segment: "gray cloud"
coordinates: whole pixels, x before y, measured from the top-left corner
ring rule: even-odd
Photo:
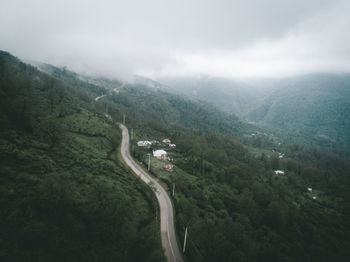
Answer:
[[[272,77],[274,73],[281,75],[317,71],[349,71],[349,22],[350,5],[346,1],[304,0],[285,1],[273,0],[236,1],[182,0],[173,1],[159,0],[138,1],[134,0],[125,1],[99,0],[53,1],[35,0],[31,1],[3,0],[0,11],[0,49],[8,50],[21,57],[66,66],[82,72],[120,76],[138,73],[148,74],[153,76],[171,74],[209,74],[231,76],[267,75]]]

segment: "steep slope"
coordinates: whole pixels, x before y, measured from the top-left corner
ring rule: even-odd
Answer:
[[[92,85],[74,85],[74,83],[61,81],[40,72],[33,67],[25,64],[9,54],[1,51],[0,56],[0,212],[0,261],[139,261],[145,259],[156,261],[163,261],[158,225],[154,217],[157,207],[153,193],[125,168],[118,159],[116,152],[120,142],[121,135],[118,128],[94,108],[92,97],[103,88]]]
[[[84,87],[87,83],[82,81],[83,77],[73,72],[54,67],[50,70],[45,69],[46,72],[54,71],[54,75],[59,79],[64,81],[68,78],[71,82],[80,81],[79,85],[85,88],[94,88],[103,90],[95,94],[109,94],[103,99],[98,101],[96,107],[104,111],[108,110],[108,113],[115,116],[115,118],[122,122],[122,115],[125,114],[127,122],[132,123],[147,123],[148,126],[157,129],[163,129],[170,125],[178,125],[190,127],[202,131],[210,131],[239,136],[257,128],[239,119],[236,115],[222,112],[211,104],[203,101],[193,101],[181,94],[175,94],[168,91],[167,87],[156,82],[145,78],[137,77],[135,81],[131,83],[124,83],[118,92],[110,92],[110,87],[101,81],[98,86]],[[92,82],[97,83],[94,78],[89,78],[88,83]],[[108,80],[115,85],[120,84],[114,80]]]

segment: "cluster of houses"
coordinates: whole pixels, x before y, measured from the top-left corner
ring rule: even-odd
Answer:
[[[171,140],[166,138],[162,140],[162,143],[159,142],[155,140],[151,141],[138,141],[137,144],[140,147],[144,147],[149,148],[152,146],[162,146],[160,145],[166,146],[169,148],[175,148],[176,146],[175,144],[171,143]],[[159,160],[165,160],[172,161],[172,160],[168,155],[166,151],[162,149],[157,149],[159,150],[153,150],[153,157],[157,158]],[[164,165],[164,169],[169,171],[173,171],[174,165],[169,164],[165,164],[167,165]]]
[[[163,139],[162,142],[162,143],[166,145],[170,148],[175,148],[176,146],[176,144],[171,143],[171,140],[166,138],[167,139]]]
[[[155,140],[151,140],[153,141],[138,141],[137,144],[139,147],[146,147],[148,148],[153,145],[154,146],[160,146],[161,144],[161,143]]]
[[[170,161],[174,160],[170,158],[165,150],[159,149],[161,150],[157,150],[153,151],[153,156],[157,158],[159,160],[166,160]],[[165,166],[164,164],[164,169],[168,171],[173,171],[174,165],[170,164],[166,164]]]
[[[148,148],[152,146],[152,145],[155,146],[161,146],[162,144],[168,146],[170,148],[175,148],[176,146],[175,144],[171,143],[172,142],[168,139],[163,139],[161,144],[160,142],[155,140],[149,141],[145,140],[147,141],[138,141],[137,144],[139,147],[148,147]]]
[[[152,142],[150,141],[138,141],[137,144],[139,147],[150,147],[152,144]]]

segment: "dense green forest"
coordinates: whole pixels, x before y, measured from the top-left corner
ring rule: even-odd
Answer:
[[[176,196],[174,201],[177,214],[176,218],[179,238],[183,239],[184,227],[190,226],[187,256],[191,261],[328,261],[332,259],[339,261],[347,261],[349,257],[349,229],[347,224],[349,219],[349,163],[341,153],[343,146],[310,136],[305,133],[294,133],[248,125],[231,115],[222,113],[206,103],[190,101],[182,96],[170,94],[161,89],[138,85],[129,85],[109,99],[130,117],[126,123],[136,131],[141,139],[160,140],[168,136],[177,146],[174,155],[177,172],[164,176],[160,170],[153,170],[153,174],[168,184],[170,192],[174,182],[176,186]],[[135,156],[146,163],[144,156],[152,150],[140,150],[135,146]],[[273,171],[278,169],[286,170],[286,174],[282,176],[275,175]],[[282,152],[287,156],[281,159],[276,152]],[[312,192],[308,192],[308,187],[314,188]]]
[[[263,86],[261,86],[263,81],[262,79],[258,82],[251,83],[240,80],[225,78],[205,76],[197,77],[165,77],[157,79],[166,86],[163,86],[169,90],[167,91],[183,94],[195,100],[203,100],[211,103],[221,110],[229,113],[233,113],[242,118],[256,105],[258,100],[263,96],[264,92],[270,89]]]
[[[176,184],[176,191],[174,199],[176,226],[179,242],[183,242],[185,226],[189,228],[188,240],[185,257],[189,261],[348,261],[350,257],[350,217],[349,164],[345,149],[334,142],[310,136],[302,132],[295,133],[251,125],[204,102],[192,101],[181,95],[170,93],[160,87],[151,87],[141,83],[124,85],[118,93],[110,91],[122,84],[119,80],[89,79],[65,69],[48,66],[40,68],[55,78],[20,62],[6,53],[1,53],[1,94],[1,179],[1,251],[2,260],[69,260],[107,261],[112,260],[156,261],[163,259],[159,240],[158,223],[155,217],[156,203],[151,191],[141,183],[123,166],[116,153],[120,140],[120,133],[104,114],[108,113],[116,122],[126,115],[126,125],[134,130],[135,138],[154,140],[169,138],[177,145],[170,153],[174,158],[175,171],[166,173],[152,167],[152,174],[171,190]],[[150,151],[157,148],[141,149],[134,144],[132,152],[141,163]],[[93,98],[103,94],[109,94],[95,103]],[[285,175],[275,175],[274,170],[285,170]]]
[[[0,177],[1,181],[0,196],[0,261],[164,261],[160,241],[158,223],[155,219],[157,205],[153,192],[126,169],[118,158],[117,151],[121,136],[119,128],[96,109],[92,99],[101,92],[102,88],[91,84],[80,82],[61,81],[21,62],[7,53],[1,51],[0,56]]]
[[[178,147],[172,154],[175,158],[175,171],[167,176],[155,168],[152,173],[167,184],[171,193],[173,183],[177,186],[174,201],[177,213],[176,218],[180,240],[184,237],[184,227],[189,226],[187,257],[192,261],[347,261],[350,255],[349,250],[350,244],[348,223],[349,219],[349,163],[337,156],[326,151],[295,145],[290,145],[280,148],[288,157],[281,159],[270,150],[269,156],[263,151],[255,155],[242,144],[231,138],[212,133],[202,133],[185,128],[175,130],[171,128],[161,134],[151,132],[145,136],[144,130],[137,131],[145,138],[171,137]],[[140,158],[148,152],[136,148],[135,156]],[[286,175],[277,175],[272,171],[279,169],[286,170]],[[308,192],[308,187],[313,188],[312,192]]]
[[[224,111],[236,114],[242,119],[294,132],[305,132],[312,136],[317,136],[332,140],[349,144],[350,131],[350,74],[330,74],[322,73],[278,79],[233,79],[206,77],[163,78],[159,79],[167,84],[169,90],[183,93],[195,99],[200,99],[211,103]]]
[[[344,74],[336,75],[328,74],[315,74],[296,78],[286,79],[279,84],[279,88],[275,90],[265,97],[262,102],[247,115],[247,118],[252,121],[259,122],[276,127],[295,131],[302,130],[312,135],[323,137],[327,139],[349,144],[350,131],[350,120],[349,116],[350,108],[350,74]]]
[[[129,85],[118,94],[110,99],[132,118],[128,124],[138,133],[140,139],[160,140],[168,136],[177,146],[174,153],[176,168],[180,170],[166,176],[159,170],[153,170],[153,174],[169,185],[169,192],[174,182],[176,186],[176,195],[174,201],[177,214],[176,218],[179,238],[183,240],[185,227],[190,226],[187,254],[189,261],[330,261],[347,261],[349,257],[349,185],[349,162],[341,155],[337,154],[342,147],[302,133],[296,134],[249,125],[232,116],[220,112],[208,104],[190,101],[178,95],[171,95],[158,88]],[[135,157],[145,162],[144,156],[152,150],[140,150],[135,146]],[[276,175],[273,171],[279,169],[286,170],[286,175]],[[278,152],[283,152],[286,156],[280,160]],[[312,188],[312,192],[308,192],[308,187]]]

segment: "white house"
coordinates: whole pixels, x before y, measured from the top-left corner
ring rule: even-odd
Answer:
[[[149,141],[139,141],[138,140],[137,145],[141,147],[146,147],[151,145],[152,143]]]
[[[309,187],[307,188],[309,192],[312,192],[312,188]]]
[[[167,152],[164,150],[156,150],[154,151],[153,152],[153,156],[159,158],[157,159],[162,159],[167,158]]]
[[[170,149],[171,148],[175,148],[176,146],[176,144],[169,144]]]
[[[170,139],[166,139],[168,138],[164,139],[161,141],[165,144],[170,144],[171,143]]]
[[[276,170],[274,171],[276,175],[283,175],[286,173],[282,170]]]

